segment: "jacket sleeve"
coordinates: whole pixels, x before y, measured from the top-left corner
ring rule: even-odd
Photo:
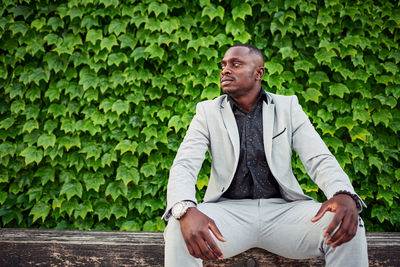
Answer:
[[[299,156],[308,174],[324,193],[329,200],[337,191],[346,190],[353,194],[356,194],[354,189],[350,182],[349,178],[343,170],[336,159],[329,150],[316,130],[315,130],[308,117],[304,112],[298,101],[297,97],[293,96],[291,107],[292,140],[292,146]],[[359,197],[364,207],[365,205]]]
[[[198,174],[205,158],[205,154],[209,147],[209,134],[206,115],[204,109],[204,102],[199,102],[196,107],[196,113],[192,120],[184,138],[179,148],[170,171],[167,189],[167,206],[164,214],[162,218],[168,220],[172,206],[176,203],[183,200],[190,200],[196,203],[196,191],[195,187]]]

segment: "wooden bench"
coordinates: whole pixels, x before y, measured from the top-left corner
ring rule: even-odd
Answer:
[[[158,232],[132,232],[110,231],[83,231],[28,229],[0,229],[0,266],[133,266],[163,266],[164,250],[164,243],[162,233]],[[324,266],[324,261],[315,259],[305,260],[291,260],[272,254],[261,249],[251,249],[235,257],[217,262],[205,262],[204,266],[258,267],[265,266]],[[367,233],[370,266],[400,266],[400,232],[389,233]]]

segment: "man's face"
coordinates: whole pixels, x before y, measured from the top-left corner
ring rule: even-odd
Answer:
[[[220,79],[221,87],[223,92],[234,97],[238,97],[246,95],[249,91],[257,87],[257,81],[261,79],[257,70],[260,63],[258,58],[256,54],[251,53],[247,47],[233,47],[227,50],[221,62],[221,68]]]

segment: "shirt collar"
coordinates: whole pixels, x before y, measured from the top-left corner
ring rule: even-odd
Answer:
[[[259,102],[260,100],[264,100],[267,105],[268,103],[268,98],[266,93],[262,87],[259,94],[259,95],[255,103]],[[241,109],[240,108],[236,102],[232,97],[228,95],[227,98],[228,102],[229,102],[232,109],[232,110],[239,109]]]

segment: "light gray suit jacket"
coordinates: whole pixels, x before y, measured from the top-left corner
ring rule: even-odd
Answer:
[[[299,104],[296,96],[285,96],[267,93],[268,103],[263,102],[263,132],[264,148],[268,164],[279,185],[282,197],[289,201],[311,199],[305,195],[292,171],[291,158],[293,149],[297,152],[308,174],[324,193],[329,200],[338,190],[346,190],[355,193],[349,179],[314,128]],[[212,161],[211,172],[209,182],[204,198],[205,202],[216,202],[228,188],[234,176],[238,163],[240,148],[239,134],[234,114],[225,94],[215,99],[201,102],[197,104],[196,113],[181,144],[171,169],[167,190],[167,206],[163,218],[168,219],[170,210],[175,203],[184,200],[190,200],[196,202],[195,191],[195,186],[198,174],[204,160],[206,151],[210,151]]]

